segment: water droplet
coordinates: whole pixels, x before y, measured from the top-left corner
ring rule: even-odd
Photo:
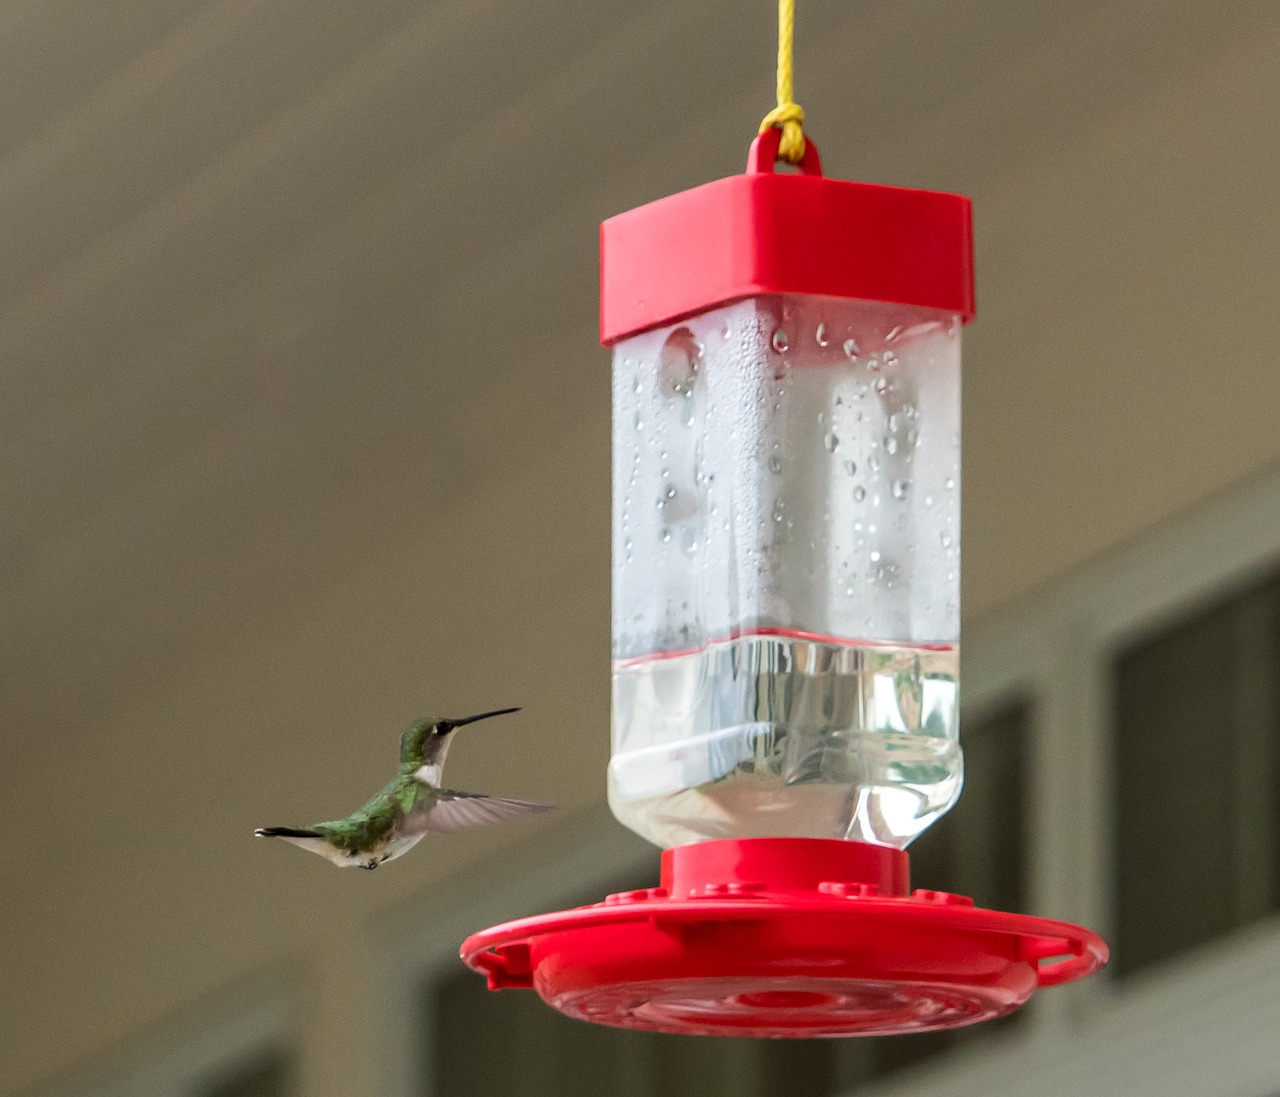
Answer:
[[[898,363],[898,356],[894,353],[890,351],[883,354],[883,364],[886,369],[894,368]]]
[[[880,377],[875,380],[873,387],[877,394],[882,396],[891,390],[891,385],[886,379]]]
[[[635,416],[635,428],[637,432],[643,432],[644,428],[644,421],[640,412],[637,412]]]
[[[727,340],[732,334],[732,327],[730,322],[727,319],[722,322],[721,331],[722,337]]]
[[[783,329],[779,328],[773,332],[771,343],[774,350],[778,353],[786,353],[789,349],[789,338],[787,334]]]
[[[859,346],[855,339],[849,338],[843,344],[843,351],[850,361],[856,360],[860,352]]]
[[[827,347],[830,341],[827,327],[825,322],[820,322],[817,327],[815,335],[817,344],[821,347]]]
[[[940,543],[945,550],[949,550],[952,546],[954,542],[952,536],[945,531],[940,534]]]
[[[934,497],[930,494],[926,494],[923,500],[925,507],[932,507],[934,502]]]
[[[839,445],[839,439],[834,431],[828,431],[824,437],[824,446],[829,453],[834,453]]]
[[[837,394],[835,401],[835,406],[838,407],[843,406],[844,403],[843,396]]]
[[[768,466],[771,472],[776,475],[781,473],[783,465],[782,461],[777,455],[769,457]]]
[[[668,543],[671,539],[671,533],[669,529],[664,528],[662,532],[661,539],[663,543]]]
[[[873,372],[879,372],[881,368],[880,360],[877,357],[873,356],[867,359],[867,368]]]
[[[944,485],[947,490],[953,490],[955,487],[955,482],[954,478],[949,477],[945,480]]]
[[[643,389],[642,381],[638,374],[633,378],[632,391],[636,394],[640,394]]]
[[[844,463],[845,472],[849,475],[855,475],[857,471],[857,467],[855,462],[851,460],[846,460]]]
[[[851,585],[847,585],[844,592],[846,596],[852,596],[854,593],[854,587]],[[851,577],[856,579],[856,573]]]
[[[909,420],[916,418],[917,410],[913,403],[908,402],[903,405],[902,410],[904,416]]]
[[[883,439],[883,446],[886,453],[891,456],[897,453],[898,449],[898,442],[896,438],[891,435],[886,435]]]
[[[887,417],[886,424],[887,430],[890,432],[897,432],[899,425],[898,414],[891,414]]]
[[[682,550],[688,556],[692,556],[696,554],[698,547],[697,531],[695,527],[687,527],[682,535]]]
[[[907,432],[907,441],[909,445],[914,446],[918,445],[920,436],[919,431],[913,428]]]
[[[664,493],[665,497],[668,501],[676,499],[677,491],[674,485],[668,485]]]
[[[881,558],[881,554],[879,550],[871,550],[869,558],[874,563],[878,563]]]
[[[903,331],[903,327],[900,325],[895,325],[885,337],[885,343],[890,343],[899,338]]]
[[[859,486],[854,489],[853,495],[856,502],[861,502],[865,500],[866,494],[865,488]]]
[[[874,473],[880,471],[881,463],[877,455],[871,454],[868,458],[867,464],[870,471]]]
[[[781,523],[785,516],[785,504],[783,499],[779,498],[774,504],[772,512],[772,518],[775,523]]]
[[[895,480],[891,486],[891,491],[894,497],[899,500],[905,499],[908,493],[909,483],[905,480]]]
[[[696,383],[702,360],[703,348],[687,327],[680,327],[670,334],[659,352],[659,370],[663,391],[684,396],[690,395]]]

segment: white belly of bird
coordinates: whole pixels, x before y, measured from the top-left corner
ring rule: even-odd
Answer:
[[[341,867],[369,868],[398,858],[414,847],[421,839],[421,835],[394,837],[369,849],[352,854],[329,847],[325,854],[330,861]]]
[[[383,860],[388,861],[396,859],[409,851],[421,840],[422,835],[417,835],[394,838],[387,843]]]

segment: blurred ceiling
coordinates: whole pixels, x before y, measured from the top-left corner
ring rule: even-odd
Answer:
[[[735,0],[111,0],[2,0],[0,7],[0,495],[3,710],[9,721],[55,722],[176,668],[209,644],[225,643],[389,546],[442,536],[449,500],[477,492],[608,405],[605,356],[593,345],[597,220],[626,207],[738,169],[757,120],[772,103],[773,3]],[[804,0],[798,30],[797,91],[832,174],[980,192],[1022,158],[1097,121],[1116,105],[1274,15],[1273,5],[1232,0],[984,0]]]

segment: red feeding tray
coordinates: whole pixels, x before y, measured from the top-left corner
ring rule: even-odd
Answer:
[[[608,896],[603,903],[506,923],[469,937],[460,950],[466,964],[487,975],[490,989],[534,988],[549,1005],[577,1019],[621,1027],[680,1034],[809,1037],[896,1034],[954,1027],[1004,1015],[1024,1003],[1037,988],[1068,982],[1092,973],[1106,962],[1109,950],[1096,933],[1064,922],[980,909],[964,896],[908,888],[908,855],[895,849],[830,839],[761,838],[694,843],[663,852],[661,887]]]

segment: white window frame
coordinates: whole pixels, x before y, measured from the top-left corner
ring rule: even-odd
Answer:
[[[1280,468],[1276,468],[1097,561],[1058,585],[966,631],[963,652],[963,694],[966,719],[978,719],[1017,699],[1030,704],[1032,776],[1028,805],[1029,909],[1111,933],[1111,671],[1117,654],[1139,639],[1280,571]],[[857,1090],[861,1097],[1026,1097],[1071,1097],[1114,1093],[1134,1097],[1273,1097],[1280,1092],[1280,948],[1280,919],[1269,918],[1117,984],[1104,975],[1038,996],[1028,1022]],[[378,977],[387,990],[380,1057],[382,1097],[430,1097],[430,1019],[421,1012],[422,991],[430,978],[458,972],[457,945],[468,933],[506,919],[544,911],[644,863],[644,846],[599,809],[570,822],[558,835],[472,871],[444,897],[404,909],[384,927]]]
[[[95,1063],[56,1083],[32,1090],[23,1097],[191,1097],[207,1086],[279,1049],[294,1056],[295,1066],[300,1063],[301,1048],[297,994],[291,980],[270,976],[252,979],[213,996],[192,1009],[185,1010],[108,1061]]]

